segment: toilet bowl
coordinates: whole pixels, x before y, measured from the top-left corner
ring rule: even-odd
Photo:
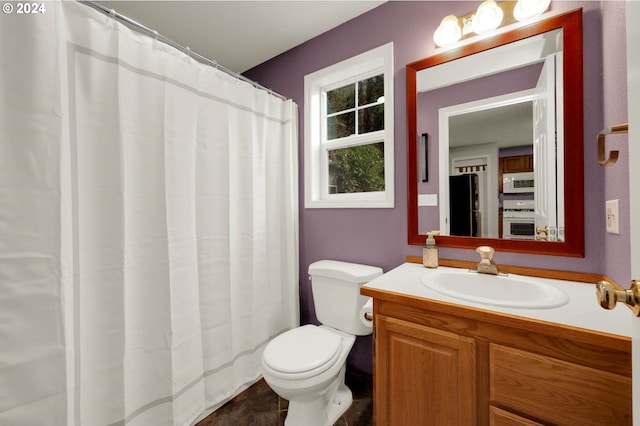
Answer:
[[[263,376],[268,385],[281,397],[289,401],[288,413],[285,422],[285,426],[296,426],[300,425],[317,426],[333,425],[352,403],[352,393],[344,383],[347,357],[355,341],[355,336],[322,326],[305,325],[278,336],[264,349],[262,367]],[[293,346],[300,349],[292,349]]]
[[[360,310],[369,299],[358,294],[361,285],[382,274],[381,268],[343,262],[325,260],[313,263],[309,268],[316,314],[322,325],[306,325],[288,331],[274,338],[265,348],[262,358],[262,373],[267,384],[281,397],[290,401],[284,426],[332,426],[352,404],[352,393],[345,384],[346,360],[357,335],[371,335],[371,327],[363,324],[359,317]]]

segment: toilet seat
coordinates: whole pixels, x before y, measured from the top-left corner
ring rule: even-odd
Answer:
[[[324,328],[313,325],[306,325],[288,331],[274,338],[266,347],[263,354],[263,363],[279,376],[294,379],[302,379],[317,375],[333,366],[341,353],[342,341],[341,336]]]

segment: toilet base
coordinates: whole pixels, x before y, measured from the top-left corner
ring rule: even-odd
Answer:
[[[345,376],[346,366],[343,366],[338,376],[325,393],[312,399],[303,398],[290,400],[286,418],[284,424],[286,426],[332,426],[346,411],[352,403],[353,399],[351,390],[345,384]]]
[[[351,405],[353,400],[352,393],[348,387],[343,384],[336,392],[333,398],[332,403],[329,407],[328,412],[328,418],[329,422],[328,425],[333,425],[347,410]]]

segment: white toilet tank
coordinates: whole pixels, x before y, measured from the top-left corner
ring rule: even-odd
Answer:
[[[355,335],[371,335],[372,329],[364,325],[359,317],[361,309],[367,301],[368,297],[360,295],[360,286],[383,274],[382,268],[332,260],[322,260],[310,264],[308,272],[311,279],[315,310],[318,320],[325,325]]]

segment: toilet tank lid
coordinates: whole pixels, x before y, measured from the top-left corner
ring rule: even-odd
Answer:
[[[317,276],[328,277],[355,283],[366,283],[383,274],[382,268],[366,265],[339,261],[331,260],[321,260],[313,263],[309,266],[308,272],[310,276]]]

